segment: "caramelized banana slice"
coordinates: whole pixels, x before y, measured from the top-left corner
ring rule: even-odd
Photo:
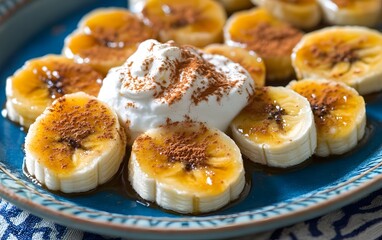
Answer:
[[[228,13],[231,13],[240,10],[247,9],[253,7],[253,5],[251,2],[251,0],[218,0],[224,7]]]
[[[291,82],[288,87],[307,98],[310,104],[314,114],[317,131],[317,144],[316,155],[324,157],[333,154],[342,154],[350,150],[356,146],[358,141],[362,138],[365,132],[366,118],[364,97],[358,95],[354,89],[344,84],[325,80],[316,80],[306,79],[304,80]]]
[[[53,100],[66,94],[82,91],[97,97],[102,83],[103,76],[86,64],[79,64],[75,63],[70,59],[57,55],[46,55],[46,56],[27,61],[22,68],[15,72],[15,74],[7,79],[6,86],[6,94],[7,98],[6,107],[8,113],[8,117],[13,121],[18,123],[23,126],[29,127],[35,120]]]
[[[365,94],[381,90],[382,86],[379,81],[382,77],[382,35],[380,32],[363,27],[330,27],[309,33],[305,36],[293,50],[292,61],[294,68],[299,79],[307,78],[332,80],[345,83],[353,87],[361,94]]]
[[[215,54],[222,55],[237,63],[238,63],[246,69],[254,81],[256,87],[264,86],[265,82],[265,66],[262,59],[254,52],[238,47],[234,47],[222,44],[211,44],[204,48],[204,51],[211,54]]]
[[[382,7],[382,0],[318,0],[318,1],[322,8],[324,17],[327,22],[331,24],[340,25],[353,25],[370,26],[368,27],[374,26],[378,23],[380,14]]]
[[[156,38],[154,30],[147,26],[133,14],[126,9],[112,8],[96,9],[83,17],[79,24],[78,29],[66,38],[63,52],[67,57],[72,58],[79,63],[88,63],[101,72],[107,74],[108,70],[113,67],[122,65],[125,61],[136,49],[141,42],[147,39]]]
[[[284,80],[289,78],[293,73],[290,56],[294,47],[299,41],[303,34],[298,30],[283,22],[278,20],[272,16],[264,9],[252,9],[235,13],[228,20],[224,31],[225,41],[226,45],[243,47],[256,52],[264,61],[266,68],[266,77],[270,80]]]
[[[239,196],[245,185],[244,169],[240,151],[233,141],[226,135],[218,129],[210,128],[201,123],[189,122],[178,122],[147,131],[136,139],[132,147],[132,151],[128,167],[130,183],[138,194],[143,198],[149,201],[156,202],[160,207],[182,213],[201,213],[219,209]]]
[[[77,192],[84,192],[90,190],[112,178],[119,168],[125,152],[126,138],[123,127],[119,123],[118,118],[114,111],[96,98],[81,92],[72,94],[68,94],[58,99],[39,116],[31,126],[26,137],[25,144],[25,158],[26,168],[29,174],[35,177],[41,184],[45,185],[48,189],[61,191],[66,193]]]
[[[316,0],[252,0],[253,3],[264,8],[280,20],[285,21],[298,28],[306,29],[310,29],[318,25],[321,19],[321,10]]]
[[[222,6],[214,0],[198,0],[188,1],[166,0],[148,0],[145,4],[141,13],[145,21],[149,22],[153,28],[159,30],[159,40],[162,42],[166,42],[172,40],[179,44],[189,44],[198,47],[203,47],[209,44],[222,41],[222,32],[226,19],[226,14]]]
[[[283,87],[265,87],[256,89],[255,94],[248,105],[231,123],[232,136],[244,155],[254,162],[273,167],[288,167],[296,165],[308,159],[314,152],[317,145],[316,131],[312,112],[308,101],[303,97],[291,90]]]

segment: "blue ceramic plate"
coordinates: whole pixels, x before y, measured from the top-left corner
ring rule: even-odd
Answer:
[[[174,238],[214,238],[231,237],[268,230],[294,223],[321,215],[356,200],[381,187],[382,181],[382,93],[366,97],[368,122],[366,136],[355,150],[345,155],[331,159],[312,160],[305,167],[281,172],[267,171],[250,166],[248,179],[251,184],[247,195],[228,207],[213,213],[201,216],[186,216],[169,213],[157,208],[148,206],[111,188],[104,188],[85,195],[71,196],[55,194],[30,181],[23,173],[22,167],[24,154],[22,150],[25,134],[19,127],[4,118],[0,118],[0,195],[5,199],[20,207],[40,216],[68,226],[103,234],[130,237],[165,239]],[[126,1],[76,0],[63,1],[43,0],[6,0],[0,2],[0,103],[5,104],[5,79],[23,65],[26,60],[50,53],[60,53],[65,36],[72,32],[80,18],[92,8],[110,6],[126,6]]]

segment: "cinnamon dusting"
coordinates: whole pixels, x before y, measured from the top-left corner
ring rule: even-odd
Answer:
[[[94,99],[90,99],[84,106],[78,105],[68,105],[71,103],[64,103],[69,100],[64,97],[59,99],[58,100],[58,104],[50,107],[50,111],[54,113],[57,118],[52,119],[52,121],[45,125],[45,130],[48,131],[55,132],[59,137],[58,142],[64,143],[73,151],[78,148],[86,149],[83,145],[83,141],[92,134],[96,132],[96,127],[102,127],[103,134],[97,137],[100,139],[114,139],[112,127],[115,123],[115,119],[111,117],[108,109],[104,106],[98,103],[98,101]]]
[[[179,133],[164,141],[167,148],[162,149],[161,154],[165,155],[170,163],[179,162],[183,163],[185,171],[190,171],[200,167],[206,164],[207,157],[206,152],[207,147],[206,143],[198,143],[194,142],[195,138],[197,137],[197,133],[192,134],[188,136],[184,133]]]
[[[270,120],[274,120],[281,129],[283,128],[283,123],[284,121],[282,116],[286,114],[285,109],[283,109],[280,105],[273,103],[267,103],[265,107],[265,111],[268,115],[268,119]]]
[[[49,96],[53,99],[61,97],[66,94],[82,91],[94,96],[97,96],[101,86],[103,77],[102,75],[94,70],[90,66],[83,64],[78,64],[65,60],[47,59],[45,60],[38,60],[31,66],[33,71],[38,79],[46,84],[47,88],[49,92]]]
[[[153,37],[153,31],[135,16],[126,14],[122,17],[124,18],[117,20],[126,23],[116,28],[107,27],[99,26],[89,26],[90,31],[90,35],[97,41],[99,45],[104,46],[110,48],[123,48],[127,46],[131,46]]]
[[[179,28],[195,23],[198,19],[200,15],[200,12],[193,8],[188,6],[182,5],[176,6],[178,5],[174,5],[172,6],[168,6],[169,10],[167,14],[171,16],[172,20],[170,24],[170,27],[175,28]]]
[[[180,59],[164,61],[158,70],[159,72],[170,71],[170,75],[168,79],[162,79],[157,83],[153,77],[147,75],[143,78],[133,76],[131,72],[131,67],[126,66],[125,70],[120,72],[120,78],[126,88],[136,91],[154,90],[155,88],[154,98],[161,102],[165,102],[170,105],[179,101],[193,84],[200,84],[200,87],[195,89],[191,96],[191,100],[194,105],[198,105],[201,101],[208,101],[209,97],[215,96],[217,101],[220,101],[222,97],[230,93],[231,89],[239,85],[239,81],[228,81],[227,76],[223,73],[218,71],[214,65],[203,58],[203,53],[197,51],[189,46],[180,46],[181,55]],[[152,59],[147,59],[142,66],[142,70],[149,72],[152,64]],[[202,79],[200,83],[195,81],[198,79]],[[149,68],[145,66],[149,64]]]
[[[342,8],[347,7],[351,4],[349,0],[330,0],[333,2],[339,7]]]
[[[294,88],[295,91],[307,98],[309,102],[315,118],[315,122],[319,127],[327,124],[327,117],[331,115],[331,112],[336,110],[336,106],[341,105],[347,101],[351,96],[347,93],[345,89],[343,89],[339,86],[330,85],[325,83],[326,84],[322,84],[322,87],[315,87],[310,84],[302,87]]]
[[[116,120],[107,107],[94,98],[85,98],[82,96],[74,98],[61,97],[51,106],[46,109],[50,112],[41,120],[37,130],[38,134],[30,145],[30,148],[44,155],[39,160],[48,168],[59,174],[64,174],[74,169],[77,165],[72,156],[77,150],[84,158],[88,155],[94,145],[89,145],[89,141],[101,141],[116,140],[115,129]],[[122,132],[118,137],[122,137]]]
[[[102,59],[112,59],[119,62],[126,60],[135,50],[138,44],[147,39],[155,38],[157,33],[151,28],[145,25],[142,21],[139,20],[137,17],[127,12],[122,15],[116,15],[114,18],[112,17],[110,19],[113,19],[113,21],[120,21],[121,23],[119,27],[103,26],[104,24],[86,27],[90,30],[89,33],[85,34],[83,33],[76,34],[71,38],[70,47],[75,54],[79,54],[83,58],[92,63],[94,62],[98,63],[97,61],[102,62]],[[82,47],[85,41],[87,48]],[[116,16],[120,17],[116,20]]]
[[[351,63],[355,62],[359,60],[359,58],[355,51],[357,50],[354,47],[347,44],[336,44],[335,46],[330,49],[330,51],[326,51],[316,45],[312,45],[310,49],[310,51],[313,57],[321,60],[320,62],[327,64],[331,64],[333,66],[341,62],[346,62]]]
[[[268,90],[267,86],[262,88],[256,88],[255,94],[251,95],[248,105],[242,110],[250,114],[254,114],[262,117],[264,121],[262,125],[252,128],[252,131],[259,132],[266,134],[268,130],[269,125],[273,122],[275,122],[280,130],[284,129],[284,121],[283,116],[287,114],[284,108],[281,107],[276,101],[271,99],[268,94]]]
[[[161,155],[166,157],[168,163],[174,163],[178,162],[182,163],[185,171],[189,171],[206,166],[208,157],[207,153],[208,137],[200,141],[195,141],[198,137],[205,134],[208,130],[204,124],[192,122],[174,122],[164,126],[164,129],[177,129],[172,135],[164,135],[165,137],[163,144],[156,144],[154,140],[149,136],[146,135],[138,137],[136,141],[149,141],[151,148],[155,149],[155,151]]]
[[[172,5],[164,4],[160,6],[162,11],[162,15],[155,15],[157,14],[148,10],[150,6],[146,6],[142,11],[142,15],[149,20],[155,29],[162,29],[181,28],[194,23],[198,21],[201,15],[201,11],[192,6],[188,6],[184,4],[178,5],[174,4]]]
[[[247,44],[247,48],[253,50],[262,56],[281,56],[290,55],[295,45],[299,42],[303,35],[301,31],[288,25],[276,26],[264,22],[259,24],[253,28],[245,31],[245,34],[249,40],[245,41]]]

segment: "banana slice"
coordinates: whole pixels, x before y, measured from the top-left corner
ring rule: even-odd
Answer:
[[[291,90],[284,87],[264,87],[256,89],[255,93],[247,107],[231,122],[231,129],[233,138],[238,145],[244,155],[254,162],[273,167],[288,167],[296,165],[308,159],[314,152],[317,144],[316,131],[313,114],[308,101],[303,97]]]
[[[52,103],[54,99],[63,96],[64,94],[82,91],[94,96],[98,95],[102,83],[103,75],[97,72],[89,66],[85,64],[79,64],[75,63],[71,60],[59,55],[46,55],[46,56],[27,61],[22,68],[15,72],[14,75],[9,77],[6,82],[6,94],[7,98],[6,107],[9,119],[23,126],[28,128],[43,111]]]
[[[77,63],[88,63],[101,72],[107,74],[108,70],[113,67],[122,65],[125,61],[136,49],[139,44],[143,41],[152,38],[157,38],[154,30],[147,26],[136,16],[125,9],[115,8],[106,8],[104,9],[98,9],[91,12],[82,18],[77,28],[73,33],[66,37],[63,50],[63,54],[69,58],[73,58]]]
[[[137,193],[143,198],[156,203],[163,208],[182,213],[201,213],[219,209],[239,196],[245,186],[245,179],[242,158],[239,149],[229,137],[219,130],[208,127],[201,123],[191,122],[175,122],[161,127],[149,130],[137,138],[132,147],[132,151],[128,167],[129,171],[129,181]]]
[[[262,59],[254,52],[239,47],[235,47],[222,44],[212,44],[205,47],[204,51],[211,54],[215,54],[222,55],[237,63],[238,63],[246,69],[254,81],[256,87],[260,87],[265,85],[265,66]]]
[[[31,125],[25,140],[25,158],[26,168],[29,174],[33,176],[42,184],[51,190],[58,190],[67,193],[88,191],[103,183],[107,182],[117,171],[122,161],[125,152],[126,138],[123,127],[119,123],[117,116],[112,109],[100,101],[96,98],[81,92],[65,95],[58,99],[39,116],[34,124]]]
[[[264,61],[266,68],[266,76],[268,80],[284,80],[289,78],[293,73],[290,56],[294,47],[299,41],[303,34],[298,30],[272,16],[265,9],[252,9],[250,10],[238,12],[232,15],[228,20],[224,30],[225,41],[226,45],[243,47],[256,52]]]
[[[321,10],[316,0],[252,0],[253,3],[259,6],[264,8],[280,20],[285,21],[298,28],[306,29],[310,29],[316,26],[320,23],[321,17]]]
[[[370,26],[368,27],[374,26],[378,23],[380,14],[382,7],[382,0],[317,0],[321,6],[323,13],[325,19],[328,23],[338,25],[353,25]]]
[[[166,42],[172,40],[179,44],[189,44],[198,47],[203,47],[209,44],[222,41],[222,32],[226,19],[226,14],[224,8],[218,3],[212,0],[197,0],[189,1],[167,0],[148,0],[145,4],[141,13],[142,17],[148,22],[149,22],[154,29],[158,29],[159,33],[159,40],[162,42]]]
[[[293,50],[292,59],[292,63],[299,79],[308,78],[332,80],[345,83],[353,87],[361,94],[365,94],[381,90],[382,86],[379,81],[382,77],[382,35],[380,32],[363,27],[353,27],[348,26],[344,27],[330,27],[309,33],[305,36]]]
[[[251,0],[218,0],[224,7],[227,12],[230,13],[240,10],[247,9],[253,7],[253,5],[251,2]]]
[[[317,80],[307,79],[292,82],[287,86],[308,99],[314,114],[317,131],[317,144],[316,155],[324,157],[333,154],[343,154],[356,146],[358,141],[362,138],[365,132],[366,121],[365,104],[363,97],[359,95],[354,89],[344,84],[326,80]]]

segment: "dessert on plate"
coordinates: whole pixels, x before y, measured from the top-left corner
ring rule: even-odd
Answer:
[[[312,32],[306,35],[292,25],[302,28],[313,28],[320,18],[315,0],[252,0],[263,7],[234,13],[226,23],[226,13],[220,2],[209,0],[186,1],[166,0],[146,0],[135,6],[134,13],[122,8],[108,8],[94,10],[82,18],[76,30],[65,39],[63,54],[67,57],[51,55],[28,61],[25,66],[7,80],[7,109],[10,119],[28,127],[32,123],[25,139],[25,161],[26,173],[51,190],[67,193],[86,192],[112,179],[120,168],[140,198],[152,202],[165,209],[187,214],[199,214],[219,209],[242,196],[245,182],[242,154],[251,161],[272,167],[287,168],[302,163],[314,154],[321,157],[345,153],[354,148],[364,135],[366,122],[365,103],[354,87],[362,94],[382,90],[378,81],[382,74],[382,33],[361,27],[334,27]],[[300,80],[291,82],[287,87],[264,86],[266,80],[289,80],[295,72]],[[228,10],[234,1],[221,1]],[[126,149],[131,158],[123,165]],[[334,0],[337,5],[354,2]],[[235,1],[234,8],[248,1]],[[225,44],[221,43],[224,29]]]

